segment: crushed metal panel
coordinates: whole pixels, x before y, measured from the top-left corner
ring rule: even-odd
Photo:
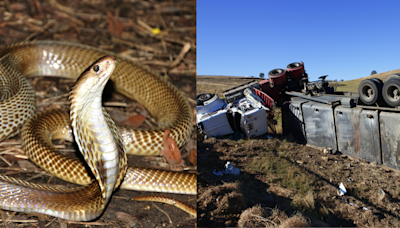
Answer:
[[[299,143],[305,144],[307,143],[305,135],[305,129],[303,116],[301,108],[301,105],[307,101],[302,100],[299,100],[295,101],[285,102],[282,107],[282,117],[283,133],[286,137],[291,138],[291,137],[296,141]]]
[[[307,143],[315,146],[331,148],[335,151],[337,151],[337,144],[335,127],[333,109],[331,105],[322,104],[314,102],[309,102],[302,105],[303,116],[304,120],[305,128]]]
[[[400,136],[400,128],[398,127],[400,122],[400,113],[386,112],[382,111],[380,114],[380,127],[381,131],[382,149],[382,159],[383,165],[397,169],[400,169],[400,146],[399,142]]]
[[[242,132],[244,132],[248,138],[252,138],[258,136],[268,133],[268,125],[267,120],[266,111],[262,109],[254,109],[246,112],[242,114],[242,119],[241,124]]]
[[[360,138],[360,142],[361,158],[365,159],[372,162],[375,161],[379,164],[382,164],[381,155],[380,143],[379,122],[379,114],[378,110],[364,110],[359,114],[360,122],[359,126]]]
[[[223,95],[228,103],[232,103],[244,97],[244,95],[243,91],[247,88],[258,88],[258,89],[262,86],[255,80],[251,80],[253,81],[246,82],[242,84],[231,88],[223,91]]]
[[[234,132],[229,123],[228,118],[227,116],[228,112],[227,110],[219,110],[217,111],[201,117],[200,122],[203,133],[204,133],[210,137],[214,137],[226,135],[231,134],[235,133]]]
[[[373,162],[382,163],[381,158],[380,140],[379,129],[378,110],[363,110],[360,108],[352,108],[352,109],[340,106],[335,109],[335,120],[338,145],[338,151],[344,154],[365,159],[368,161]]]

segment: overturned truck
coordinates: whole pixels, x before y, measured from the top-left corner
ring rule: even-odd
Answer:
[[[211,94],[207,93],[198,95],[197,98],[197,114],[196,114],[198,130],[208,136],[213,137],[221,136],[235,133],[244,136],[251,138],[265,134],[268,132],[267,116],[266,113],[270,110],[262,99],[254,93],[253,89],[259,88],[260,85],[255,80],[232,88],[223,92],[225,99],[220,99],[217,94]]]
[[[326,147],[350,156],[361,158],[371,162],[375,162],[396,169],[400,169],[400,146],[399,142],[400,136],[400,75],[391,75],[384,83],[380,80],[375,78],[365,80],[361,82],[358,89],[358,93],[341,93],[335,92],[331,94],[326,94],[310,97],[290,92],[286,92],[291,98],[284,102],[282,106],[283,120],[282,118],[284,134],[300,143],[308,144],[320,147]]]
[[[275,69],[270,71],[266,80],[249,82],[223,92],[225,99],[219,99],[220,107],[207,112],[205,108],[200,116],[203,120],[223,109],[227,110],[221,117],[226,118],[225,125],[230,129],[229,133],[241,132],[246,133],[244,112],[235,115],[230,109],[237,106],[239,100],[245,98],[244,91],[252,92],[252,97],[256,97],[264,107],[254,105],[247,99],[253,112],[260,112],[258,119],[264,121],[253,125],[259,128],[271,124],[275,107],[281,107],[282,115],[283,135],[299,143],[328,148],[350,156],[357,157],[400,170],[400,74],[394,74],[390,76],[383,82],[375,77],[361,81],[357,92],[335,92],[336,81],[325,80],[327,76],[322,76],[316,81],[310,81],[302,63],[295,62],[288,65],[286,69]],[[198,118],[198,127],[204,131],[206,123]],[[247,134],[248,138],[256,135]],[[264,110],[263,114],[258,110]],[[264,135],[267,131],[261,131]]]

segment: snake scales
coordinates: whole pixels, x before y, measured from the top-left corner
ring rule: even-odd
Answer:
[[[22,142],[24,150],[32,161],[50,173],[64,180],[87,186],[73,189],[60,189],[39,185],[0,175],[0,208],[25,212],[39,212],[69,220],[83,221],[92,220],[101,214],[113,191],[122,181],[121,188],[189,194],[196,194],[196,175],[142,168],[127,168],[125,152],[142,155],[158,155],[163,148],[163,129],[170,129],[170,135],[180,148],[189,140],[192,130],[192,116],[190,108],[184,97],[168,82],[146,68],[126,58],[107,51],[75,43],[48,41],[31,41],[7,46],[0,50],[0,142],[17,134],[27,119],[22,131]],[[101,109],[101,93],[112,72],[111,78],[117,91],[141,103],[158,122],[159,129],[143,131],[117,127],[107,113]],[[34,91],[24,77],[32,75],[45,75],[67,77],[76,77],[82,72],[70,95],[71,109],[71,122],[68,114],[57,111],[45,111],[34,117],[36,109]],[[97,182],[88,174],[84,165],[78,160],[59,154],[51,143],[51,139],[70,138],[72,129],[77,143]],[[114,59],[116,55],[117,63],[114,70]],[[94,65],[98,68],[99,72],[94,71]],[[97,150],[102,153],[90,153]],[[93,67],[86,68],[94,62]]]

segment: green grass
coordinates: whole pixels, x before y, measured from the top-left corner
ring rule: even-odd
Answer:
[[[347,81],[339,82],[336,91],[339,92],[356,92],[358,91],[358,87],[361,82],[362,81],[356,80],[350,80],[352,81]]]
[[[263,152],[254,160],[250,166],[251,171],[259,173],[263,173],[271,182],[277,183],[283,187],[287,187],[291,189],[297,190],[299,194],[305,195],[309,191],[314,189],[313,184],[314,180],[309,178],[298,166],[292,163],[290,157],[290,153],[281,152],[278,156],[273,152]],[[286,151],[291,149],[291,143],[285,142],[275,148],[274,151]]]

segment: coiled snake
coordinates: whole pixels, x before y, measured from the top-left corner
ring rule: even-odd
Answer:
[[[0,174],[0,207],[4,209],[25,212],[39,212],[68,220],[83,221],[93,220],[101,214],[110,198],[113,190],[121,184],[121,188],[187,194],[196,194],[196,176],[192,174],[155,170],[143,168],[127,168],[125,151],[135,154],[146,155],[157,155],[163,148],[163,135],[165,129],[170,129],[170,135],[180,147],[189,141],[192,130],[192,113],[186,100],[171,84],[148,69],[126,58],[107,51],[75,43],[48,41],[31,41],[7,46],[0,50],[0,142],[17,134],[27,119],[22,131],[22,147],[31,160],[48,172],[64,180],[87,186],[71,189],[61,189],[34,184]],[[117,127],[109,116],[101,106],[102,91],[110,76],[117,91],[141,103],[159,123],[159,130],[133,130]],[[46,75],[68,77],[77,77],[82,72],[70,94],[70,114],[57,111],[45,111],[34,117],[36,108],[34,91],[24,77],[31,75]],[[71,129],[79,148],[93,175],[87,173],[85,166],[78,160],[59,154],[51,143],[51,139],[71,138]],[[128,146],[127,142],[136,142]]]

